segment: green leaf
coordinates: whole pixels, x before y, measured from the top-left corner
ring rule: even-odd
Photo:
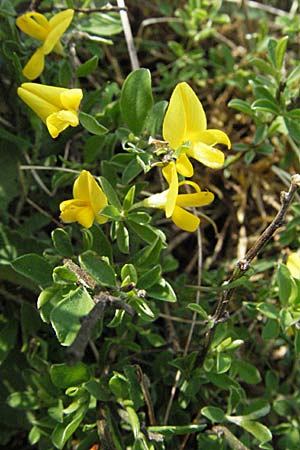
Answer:
[[[71,239],[67,231],[61,228],[56,228],[58,229],[53,230],[51,234],[51,236],[53,243],[54,247],[59,254],[64,257],[68,258],[72,257],[74,253],[71,241]]]
[[[299,119],[297,116],[296,120],[294,117],[286,116],[284,118],[284,122],[289,133],[292,139],[293,139],[298,143],[300,143],[300,134]],[[298,159],[299,162],[300,160],[300,152],[299,148],[296,145],[292,147],[292,149],[295,153]]]
[[[130,304],[140,317],[147,322],[152,321],[156,318],[153,312],[147,303],[147,301],[143,299],[136,296],[132,296],[130,299]]]
[[[268,75],[274,75],[276,72],[273,67],[269,63],[262,59],[258,58],[254,58],[249,61],[250,66],[251,64],[256,67],[263,73],[267,74]]]
[[[127,221],[131,229],[142,239],[146,242],[150,244],[157,238],[159,233],[158,233],[156,229],[155,229],[149,225],[142,224],[138,223],[134,220],[131,219],[132,216],[130,214]]]
[[[142,274],[139,278],[137,286],[140,289],[144,289],[146,290],[150,288],[154,285],[158,283],[161,276],[161,264],[160,266],[159,264],[154,266],[154,267]]]
[[[133,181],[143,170],[140,163],[139,162],[138,156],[135,156],[126,166],[122,172],[122,184],[127,185]]]
[[[115,225],[117,225],[117,229],[116,233],[117,237],[117,244],[119,249],[121,253],[125,254],[129,254],[129,235],[128,230],[122,222],[119,222]]]
[[[162,278],[159,283],[153,286],[147,290],[147,294],[151,297],[155,299],[170,302],[176,302],[177,298],[175,293],[172,287],[169,282],[168,282],[163,278]]]
[[[137,273],[135,268],[133,264],[126,264],[122,267],[121,272],[121,277],[122,281],[126,279],[128,276],[128,279],[131,281],[129,282],[137,283]]]
[[[187,308],[195,312],[201,316],[199,317],[205,318],[203,319],[208,319],[208,315],[206,311],[200,305],[196,303],[191,303],[187,305]]]
[[[253,116],[254,114],[250,104],[247,101],[239,99],[233,99],[228,103],[228,107],[230,107],[237,110],[242,112],[250,116]]]
[[[240,378],[245,382],[249,384],[256,384],[260,382],[261,380],[261,376],[257,368],[251,364],[243,360],[235,360],[233,364],[236,372],[237,372]]]
[[[292,88],[294,84],[298,84],[300,79],[300,65],[299,65],[295,67],[288,76],[286,82],[287,86],[290,88]]]
[[[262,336],[264,340],[274,339],[279,336],[280,328],[278,320],[270,319],[268,319],[267,323],[264,325],[262,333]]]
[[[90,373],[88,368],[84,363],[79,362],[73,365],[69,365],[64,363],[60,364],[53,364],[50,368],[50,376],[52,383],[56,386],[60,388],[65,389],[69,387],[81,385],[84,382],[88,381],[90,378]]]
[[[110,378],[109,383],[109,388],[110,390],[117,399],[118,401],[122,402],[127,399],[130,399],[130,393],[129,395],[130,387],[127,378],[123,375],[117,372],[115,372],[113,376]]]
[[[78,280],[76,275],[65,266],[58,266],[54,268],[53,273],[53,279],[54,283],[59,284],[73,284],[77,283]]]
[[[231,366],[232,361],[232,357],[229,355],[221,353],[217,353],[216,364],[216,370],[218,374],[226,373],[230,368]]]
[[[125,311],[120,309],[118,310],[116,310],[113,318],[106,326],[110,328],[116,328],[122,323],[125,313]]]
[[[99,59],[97,55],[95,55],[84,63],[79,66],[76,70],[76,75],[79,77],[86,77],[86,76],[91,74],[97,67],[98,63],[98,59]]]
[[[288,41],[288,36],[284,36],[277,42],[275,56],[276,68],[280,71],[282,70],[284,59],[286,49]]]
[[[273,68],[277,68],[276,57],[277,39],[276,41],[274,38],[270,38],[268,41],[267,45],[268,55],[269,59],[272,64]]]
[[[154,241],[153,241],[151,245],[149,245],[144,248],[138,253],[136,257],[136,261],[137,265],[146,268],[146,267],[150,267],[157,263],[158,262],[161,251],[164,246],[159,236],[158,235]]]
[[[272,438],[272,434],[270,430],[264,425],[258,422],[252,421],[242,420],[239,425],[244,429],[253,435],[260,443],[264,443],[270,441]]]
[[[81,318],[88,314],[94,308],[94,303],[87,291],[82,287],[80,287],[75,290],[71,291],[66,295],[63,298],[52,310],[50,315],[50,319],[58,339],[63,346],[70,346],[76,337],[81,327]]]
[[[146,429],[152,433],[157,433],[161,434],[165,436],[176,435],[183,435],[191,433],[195,433],[203,430],[207,426],[204,424],[189,424],[191,425],[175,426],[171,425],[159,426],[150,426]]]
[[[116,287],[116,278],[115,273],[112,267],[105,261],[101,259],[94,252],[90,251],[86,251],[79,256],[80,265],[89,274],[101,285],[112,287]]]
[[[93,237],[92,250],[93,250],[100,256],[107,256],[111,262],[112,260],[112,247],[111,243],[104,232],[103,231],[101,226],[97,224],[96,224],[89,230],[85,230],[91,232]]]
[[[147,131],[150,136],[156,136],[159,132],[160,131],[163,120],[168,103],[164,100],[154,104],[148,114],[145,125]]]
[[[133,185],[127,192],[124,198],[123,203],[123,209],[126,213],[132,206],[134,201],[135,195],[135,185]]]
[[[257,420],[257,419],[265,416],[269,413],[271,409],[270,405],[267,400],[263,399],[259,399],[259,400],[252,402],[247,409],[247,414],[242,416],[243,421],[244,420]]]
[[[111,36],[119,33],[123,30],[120,18],[120,14],[95,13],[97,14],[90,14],[89,17],[88,22],[81,25],[83,31],[100,36],[110,37]]]
[[[282,306],[286,306],[290,303],[293,303],[296,299],[298,295],[298,290],[297,285],[289,270],[285,264],[279,264],[277,271],[277,279],[279,290],[279,296],[280,302]]]
[[[88,114],[81,111],[79,114],[79,119],[81,124],[86,130],[92,134],[99,135],[99,136],[104,134],[108,132],[108,129],[102,125],[92,116]]]
[[[222,409],[213,406],[209,406],[207,407],[203,407],[201,410],[201,414],[203,415],[211,421],[211,422],[216,423],[222,423],[225,419],[225,415]]]
[[[102,188],[104,192],[107,197],[110,204],[114,206],[117,210],[121,211],[122,207],[120,201],[116,192],[112,186],[107,179],[101,176],[99,179]]]
[[[143,69],[138,69],[129,74],[123,85],[121,93],[120,106],[123,119],[133,133],[137,135],[140,134],[144,127],[147,116],[152,106],[153,102],[151,86],[151,75],[149,70],[142,68]]]
[[[259,303],[256,307],[258,311],[260,311],[262,314],[271,319],[277,319],[279,316],[279,312],[278,308],[274,305],[269,303]]]
[[[42,257],[38,255],[33,253],[29,253],[21,256],[15,259],[11,264],[14,269],[19,273],[29,278],[37,284],[44,288],[52,284],[52,269],[48,262]]]
[[[139,435],[140,429],[140,425],[138,416],[135,411],[133,407],[129,406],[127,406],[126,409],[126,411],[128,415],[128,420],[130,425],[135,439],[137,439]]]
[[[87,405],[82,405],[72,414],[68,415],[64,418],[64,422],[62,424],[58,424],[54,429],[52,433],[51,438],[53,445],[60,450],[62,450],[68,440],[76,430],[84,418],[87,410]]]
[[[255,110],[267,112],[273,114],[280,114],[280,110],[278,104],[268,99],[264,99],[263,97],[263,99],[259,99],[253,102],[251,106],[252,109]]]

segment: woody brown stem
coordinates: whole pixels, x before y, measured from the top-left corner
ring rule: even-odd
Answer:
[[[210,325],[205,335],[203,347],[199,354],[199,358],[200,364],[202,364],[210,346],[217,324],[227,319],[227,315],[226,311],[229,303],[236,288],[225,289],[227,285],[238,279],[245,274],[250,267],[250,263],[259,253],[263,247],[270,239],[279,227],[283,225],[286,213],[291,203],[296,192],[300,187],[300,174],[292,175],[290,186],[288,192],[281,192],[281,207],[274,219],[249,250],[244,257],[238,261],[237,265],[230,278],[224,284],[224,289],[219,299],[215,310],[210,319]]]

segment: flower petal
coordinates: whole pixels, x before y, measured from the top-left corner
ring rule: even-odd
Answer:
[[[75,222],[79,222],[83,226],[86,228],[90,228],[94,221],[95,216],[90,206],[86,202],[82,202],[75,199],[64,201],[60,204],[61,215],[60,213],[60,219],[67,223]]]
[[[154,194],[148,197],[143,200],[143,206],[152,208],[165,209],[166,201],[167,203],[167,198],[168,190],[166,190],[160,193]]]
[[[49,23],[46,17],[40,13],[34,12],[29,12],[31,13],[26,13],[16,19],[16,23],[20,30],[30,36],[39,40],[44,41],[46,37],[49,30],[50,30]]]
[[[53,29],[58,26],[61,22],[68,22],[67,28],[69,26],[73,18],[74,14],[74,10],[72,9],[67,9],[58,13],[51,17],[50,21],[49,19],[49,24],[51,28],[52,29]]]
[[[82,201],[90,202],[90,196],[89,189],[90,179],[93,178],[90,172],[85,170],[82,170],[77,178],[74,183],[73,188],[73,195],[74,199],[78,199]]]
[[[178,194],[176,202],[176,206],[187,207],[195,207],[204,206],[210,204],[214,199],[214,194],[210,192],[203,191],[203,192],[187,194]]]
[[[93,224],[95,219],[95,216],[93,211],[91,207],[89,205],[89,207],[78,209],[78,211],[76,217],[76,221],[86,228],[90,228]]]
[[[294,278],[300,279],[300,255],[298,252],[294,252],[289,255],[286,262],[286,266],[287,266],[291,274]]]
[[[188,177],[189,177],[193,176],[194,172],[194,171],[193,167],[189,159],[186,154],[187,153],[181,153],[179,157],[176,161],[176,168],[177,172],[183,176]]]
[[[33,92],[27,89],[27,85],[31,85],[34,83],[24,83],[18,88],[17,92],[19,97],[37,114],[45,124],[48,116],[60,110],[59,108],[48,102]]]
[[[177,149],[182,143],[190,141],[194,143],[199,132],[205,130],[207,125],[206,116],[201,103],[192,88],[187,83],[183,82],[177,85],[173,91],[167,111],[164,119],[163,128],[163,138],[168,141],[172,149]]]
[[[60,95],[60,100],[64,108],[65,109],[74,110],[78,110],[81,101],[83,97],[83,94],[82,89],[65,89]]]
[[[224,159],[225,159],[224,155],[221,151],[203,143],[199,142],[194,145],[191,149],[187,150],[187,154],[206,166],[215,169],[221,168],[224,164]]]
[[[171,162],[166,166],[162,169],[163,175],[164,177],[167,181],[169,185],[169,189],[167,191],[167,195],[165,209],[165,213],[167,218],[171,217],[172,214],[174,210],[178,193],[178,179],[175,162]]]
[[[231,143],[229,138],[226,133],[220,130],[214,129],[210,129],[199,132],[197,136],[197,142],[202,142],[208,145],[213,146],[217,144],[222,144],[226,145],[230,150],[231,147]]]
[[[79,124],[77,112],[71,111],[62,110],[57,112],[56,112],[47,117],[46,122],[47,127],[50,134],[52,138],[55,138],[63,131],[69,126],[75,127]]]
[[[91,175],[88,180],[89,188],[89,193],[90,203],[95,215],[95,216],[100,212],[102,211],[104,207],[108,204],[107,198],[106,196],[99,185],[96,181]]]
[[[38,78],[43,71],[44,67],[44,56],[43,52],[41,48],[38,48],[34,54],[31,57],[23,69],[23,75],[30,80],[34,80],[34,79]]]
[[[43,45],[44,54],[49,54],[57,43],[62,35],[66,30],[69,26],[72,20],[74,13],[73,9],[68,9],[57,14],[50,19],[49,23],[51,31],[48,34]]]
[[[175,88],[171,96],[168,108],[165,115],[163,123],[163,136],[164,140],[168,141],[171,148],[176,149],[183,143],[186,133],[186,113],[181,92],[180,84],[175,87]]]
[[[172,215],[172,221],[180,228],[186,231],[190,232],[194,232],[198,227],[200,223],[200,219],[191,213],[178,206],[176,206]]]
[[[65,108],[61,101],[61,94],[69,90],[66,88],[58,87],[54,86],[44,85],[37,83],[22,83],[21,87],[34,94],[44,100],[55,106],[57,110],[64,109],[69,109]]]

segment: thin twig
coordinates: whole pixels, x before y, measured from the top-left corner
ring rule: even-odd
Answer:
[[[202,364],[207,353],[217,324],[222,321],[226,320],[226,310],[234,292],[235,288],[226,289],[226,285],[240,278],[250,267],[251,262],[259,253],[263,247],[270,239],[279,227],[283,225],[286,212],[292,201],[296,192],[300,187],[300,174],[292,175],[290,186],[288,192],[281,192],[281,207],[274,219],[249,250],[243,258],[239,260],[233,273],[229,279],[224,284],[224,290],[217,304],[215,311],[210,319],[210,326],[205,335],[204,345],[199,355],[199,362]]]
[[[128,50],[131,63],[131,67],[133,71],[139,68],[139,63],[134,43],[130,24],[128,16],[126,7],[125,6],[124,0],[117,0],[118,7],[120,8],[120,16],[122,24],[126,42]]]
[[[51,197],[53,196],[53,194],[47,187],[33,168],[31,171],[33,177],[37,183],[46,194]],[[25,152],[24,156],[26,160],[30,165],[31,163],[31,161],[29,155],[26,153]]]
[[[20,170],[29,170],[33,171],[40,170],[44,170],[57,171],[68,172],[78,174],[80,173],[80,170],[77,170],[68,168],[51,166],[47,166],[31,165],[21,165],[19,166]]]
[[[46,211],[33,201],[28,197],[26,197],[26,202],[40,213],[46,217],[50,218],[50,220],[56,224],[56,226],[60,227],[61,229],[61,223],[54,218],[53,217],[53,216]]]

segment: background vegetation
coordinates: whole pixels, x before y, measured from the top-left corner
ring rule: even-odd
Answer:
[[[140,69],[133,72],[118,10],[100,11],[104,1],[40,1],[0,0],[0,162],[0,285],[1,305],[0,328],[0,440],[2,448],[17,449],[200,449],[264,449],[295,450],[300,448],[299,331],[300,283],[285,266],[287,256],[299,249],[300,213],[298,193],[289,207],[286,221],[244,274],[233,270],[281,208],[281,191],[288,191],[291,177],[300,167],[299,44],[300,19],[298,1],[249,1],[187,0],[126,2]],[[215,201],[201,212],[201,227],[196,233],[186,233],[164,218],[160,211],[129,211],[132,203],[163,189],[163,182],[155,165],[161,158],[149,138],[161,139],[161,127],[166,105],[177,82],[188,81],[203,104],[210,128],[222,129],[231,139],[232,149],[226,153],[225,169],[214,171],[198,164],[195,168],[195,182],[215,193]],[[79,128],[68,128],[54,141],[43,124],[17,97],[17,88],[24,80],[22,68],[37,47],[35,41],[16,28],[15,20],[31,6],[47,16],[67,8],[75,8],[74,20],[62,39],[66,56],[49,55],[39,82],[56,86],[81,87],[84,91]],[[73,181],[83,168],[100,177],[111,206],[106,212],[109,222],[87,230],[76,224],[63,225],[59,219],[59,202],[71,197]],[[219,316],[215,314],[227,281],[231,281],[230,301]]]

